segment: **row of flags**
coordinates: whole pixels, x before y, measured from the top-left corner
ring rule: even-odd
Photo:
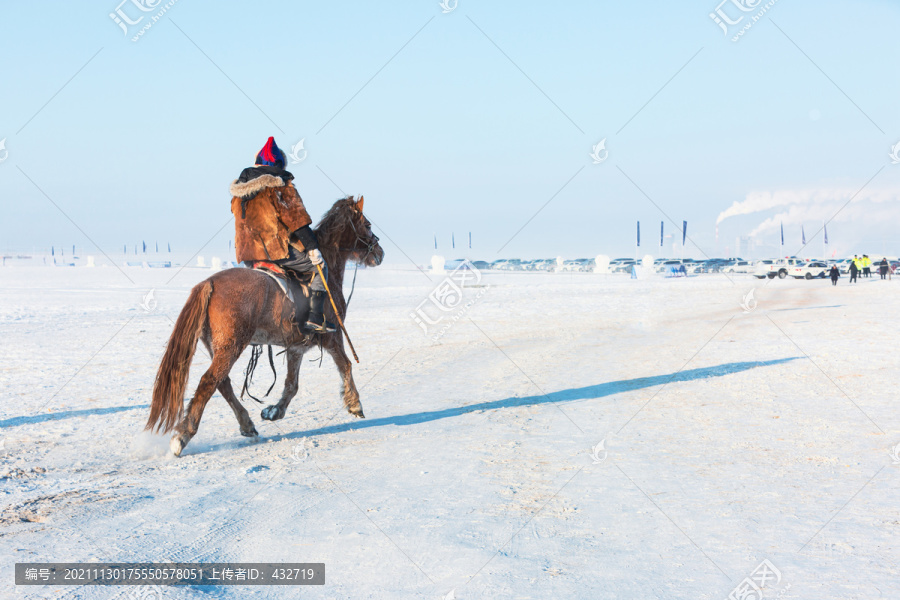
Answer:
[[[663,248],[664,242],[664,221],[661,221],[660,232],[660,239],[659,246]],[[683,221],[682,234],[682,246],[684,246],[686,241],[687,221]],[[637,247],[640,247],[641,243],[640,226],[640,220],[637,223]]]
[[[142,249],[142,253],[147,253],[147,249],[148,247],[146,242],[142,241],[141,245]],[[123,245],[123,254],[128,254],[127,245]],[[155,244],[155,252],[158,253],[159,251],[159,245],[157,241]],[[171,244],[167,242],[167,252],[171,253]],[[136,244],[134,247],[134,255],[138,254],[138,247]]]
[[[471,232],[468,232],[468,248],[471,249],[472,247],[472,236]],[[455,250],[455,234],[451,232],[451,247]],[[437,250],[438,248],[438,244],[436,234],[434,234],[434,249]]]
[[[636,238],[636,244],[639,248],[641,244],[640,221],[637,221]],[[659,246],[663,248],[664,242],[664,221],[661,221],[660,230],[660,237]],[[684,246],[686,241],[687,221],[684,220],[682,230],[682,246]],[[825,245],[829,244],[827,228],[827,223],[823,223],[824,241]],[[804,226],[801,225],[801,243],[803,246],[807,245]],[[784,228],[782,222],[780,227],[781,231],[781,246],[784,246]],[[718,227],[716,227],[716,238],[718,241]],[[470,248],[471,246],[471,236],[470,238]]]
[[[801,223],[801,243],[804,247],[807,244],[806,239],[804,226]],[[823,223],[824,240],[824,244],[829,244],[827,229],[827,223]],[[784,232],[783,221],[780,225],[781,235],[781,246],[784,246]]]
[[[51,246],[51,256],[56,256],[56,248],[53,246]],[[63,247],[59,247],[59,254],[60,256],[64,256],[64,251]],[[76,252],[75,245],[73,245],[72,248],[72,253],[73,257]]]
[[[56,256],[58,252],[59,256],[64,256],[64,248],[62,247],[56,248],[55,246],[51,246],[51,256]],[[143,253],[147,253],[147,243],[142,241],[141,247]],[[127,245],[123,245],[123,254],[128,254]],[[155,252],[159,253],[159,245],[157,241],[155,244]],[[75,255],[76,251],[75,245],[72,245],[72,255]],[[138,246],[134,245],[134,254],[138,254]],[[167,243],[168,252],[171,253],[171,244]]]

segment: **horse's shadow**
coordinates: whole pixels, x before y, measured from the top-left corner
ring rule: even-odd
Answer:
[[[63,419],[86,416],[111,414],[129,410],[142,409],[147,409],[150,405],[144,404],[145,405],[122,406],[90,409],[70,410],[41,414],[8,418],[0,421],[0,428],[39,423]]]
[[[739,362],[681,371],[669,374],[625,380],[614,381],[585,387],[567,389],[547,394],[521,397],[513,397],[444,409],[363,420],[354,419],[350,422],[324,426],[314,429],[273,436],[266,440],[273,441],[316,436],[387,425],[406,426],[429,422],[459,416],[470,412],[556,403],[584,401],[598,399],[619,393],[648,388],[674,382],[713,378],[741,372],[755,368],[782,364],[795,360],[801,357],[793,357],[765,361]]]

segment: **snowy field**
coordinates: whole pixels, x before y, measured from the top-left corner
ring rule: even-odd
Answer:
[[[3,598],[151,598],[145,588],[19,587],[12,585],[15,561],[325,562],[326,586],[163,588],[163,598],[408,598],[725,599],[767,559],[777,570],[763,589],[766,598],[853,599],[896,598],[900,584],[900,458],[890,450],[899,443],[897,333],[900,322],[900,281],[863,280],[853,287],[842,281],[759,281],[748,276],[637,280],[592,274],[486,273],[478,287],[464,290],[472,307],[435,340],[456,311],[425,334],[410,316],[442,278],[388,267],[360,271],[347,323],[361,359],[354,373],[367,419],[355,419],[341,409],[337,374],[328,356],[320,369],[310,351],[301,369],[301,389],[282,422],[263,421],[257,403],[245,399],[261,437],[256,442],[240,436],[234,416],[218,393],[208,404],[199,432],[179,460],[167,454],[168,438],[143,433],[155,371],[174,321],[192,285],[212,273],[198,268],[175,270],[127,268],[134,285],[114,268],[19,268],[0,269],[2,491],[0,593]],[[260,396],[272,381],[262,360],[252,390]],[[190,376],[192,390],[209,359],[199,350]],[[268,401],[276,401],[285,371],[279,356],[279,380]],[[238,388],[247,352],[231,374]],[[155,304],[140,306],[149,289],[155,289]],[[740,304],[752,287],[754,302]]]

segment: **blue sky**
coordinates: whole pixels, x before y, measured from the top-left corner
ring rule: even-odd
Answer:
[[[443,255],[480,258],[634,254],[634,221],[641,220],[646,252],[657,253],[659,221],[689,221],[689,255],[724,255],[738,236],[755,232],[760,252],[778,250],[778,223],[784,220],[789,252],[798,250],[801,222],[809,239],[827,218],[833,250],[899,253],[900,167],[888,155],[900,138],[899,84],[893,59],[900,7],[886,0],[804,3],[779,0],[735,43],[710,20],[716,1],[617,3],[460,2],[446,15],[437,2],[219,2],[215,4],[179,0],[135,43],[109,18],[116,1],[50,4],[4,3],[0,8],[0,33],[6,58],[0,67],[0,135],[9,154],[0,165],[0,249],[96,244],[115,257],[125,242],[169,240],[178,251],[225,255],[232,234],[227,187],[271,134],[285,150],[304,138],[306,160],[290,167],[311,214],[320,216],[341,193],[365,194],[367,211],[383,238],[389,262],[428,261],[435,232]],[[451,231],[460,239],[473,232],[474,250],[449,250]],[[716,218],[736,202],[748,213],[723,219],[715,242]],[[747,22],[765,3],[744,14],[730,0],[720,9]],[[608,159],[593,165],[591,147],[605,137]],[[143,13],[129,0],[120,9],[133,20],[161,9]],[[821,241],[812,241],[808,252],[821,255]]]

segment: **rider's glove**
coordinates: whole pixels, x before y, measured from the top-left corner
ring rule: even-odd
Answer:
[[[321,253],[318,249],[313,249],[308,252],[308,256],[310,260],[313,265],[320,265],[324,263]]]

